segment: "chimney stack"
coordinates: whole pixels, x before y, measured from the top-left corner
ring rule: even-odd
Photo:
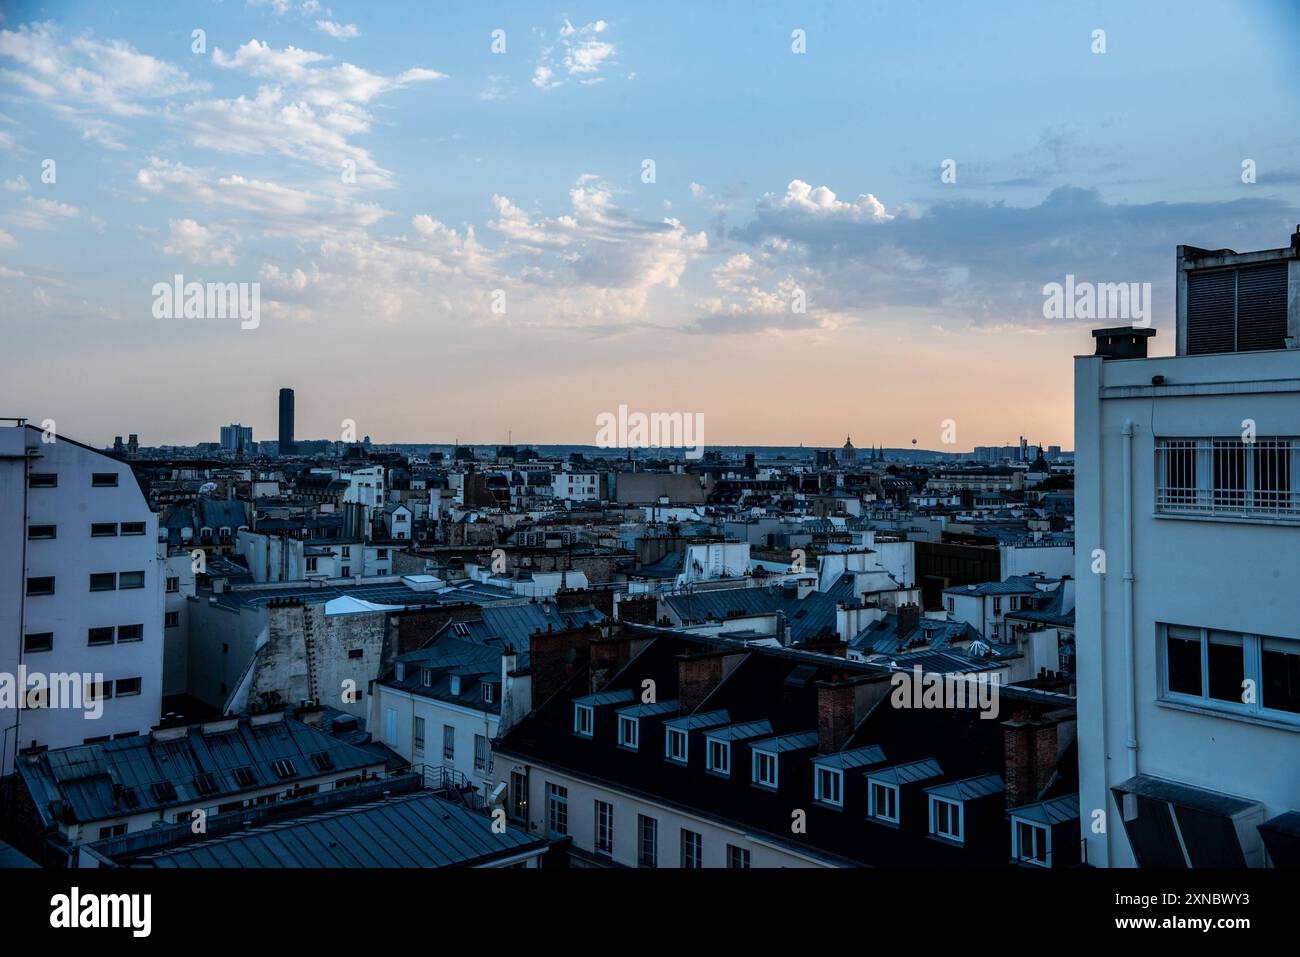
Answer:
[[[871,697],[869,686],[873,683],[878,683],[880,679],[874,675],[851,678],[836,676],[830,680],[816,682],[818,735],[818,754],[828,754],[841,750],[869,709],[870,703],[877,698]]]
[[[914,603],[910,603],[897,606],[897,634],[899,638],[907,638],[919,627],[921,612],[920,606]]]
[[[701,654],[683,655],[677,656],[678,668],[678,700],[680,713],[684,715],[694,712],[721,682],[724,674],[724,652],[707,652]]]
[[[1120,326],[1092,330],[1092,335],[1096,341],[1095,355],[1108,359],[1147,359],[1148,340],[1156,334],[1156,329],[1130,326]]]
[[[1003,723],[1005,799],[1008,809],[1036,802],[1056,771],[1059,721],[1050,717],[1033,719],[1023,714]]]

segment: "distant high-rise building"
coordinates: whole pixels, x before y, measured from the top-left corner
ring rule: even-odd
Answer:
[[[294,441],[294,391],[289,388],[282,388],[279,392],[279,451],[281,455],[292,454],[296,451]]]
[[[220,446],[223,451],[244,452],[252,451],[252,428],[243,426],[239,424],[232,424],[220,428]]]

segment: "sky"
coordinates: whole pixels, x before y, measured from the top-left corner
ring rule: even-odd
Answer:
[[[1073,355],[1091,353],[1090,328],[1121,323],[1045,316],[1043,286],[1054,282],[1149,283],[1155,354],[1172,353],[1175,245],[1252,249],[1284,247],[1300,216],[1300,2],[969,2],[405,3],[308,0],[24,3],[0,1],[0,414],[54,420],[60,433],[99,446],[132,431],[147,445],[216,441],[221,424],[251,424],[255,439],[275,439],[278,388],[296,389],[298,438],[341,438],[346,420],[377,442],[594,443],[598,415],[618,410],[702,413],[706,445],[904,445],[957,450],[1019,439],[1073,448]],[[257,284],[257,323],[157,314],[157,285],[183,282]]]

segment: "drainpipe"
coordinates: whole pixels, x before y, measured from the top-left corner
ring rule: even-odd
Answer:
[[[1135,676],[1133,537],[1133,506],[1132,444],[1135,428],[1132,419],[1126,419],[1122,429],[1123,510],[1122,515],[1123,536],[1124,646],[1124,664],[1126,688],[1128,773],[1131,778],[1137,774],[1138,743],[1136,735],[1136,699]]]

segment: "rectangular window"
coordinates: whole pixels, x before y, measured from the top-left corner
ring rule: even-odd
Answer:
[[[1018,862],[1042,866],[1050,866],[1050,834],[1046,828],[1028,822],[1016,820],[1015,824],[1013,856]]]
[[[179,612],[165,612],[164,627],[167,628],[179,627]]]
[[[709,739],[706,757],[706,770],[729,777],[730,767],[730,742]]]
[[[146,530],[146,523],[142,522],[123,522],[120,526],[120,534],[124,536],[144,535]]]
[[[548,811],[548,835],[558,837],[568,836],[568,789],[548,782],[547,787]]]
[[[870,804],[869,813],[871,817],[893,823],[898,823],[897,802],[897,788],[891,785],[872,782],[870,788]]]
[[[166,580],[166,589],[167,593],[178,593],[180,589],[180,577],[168,577]]]
[[[118,473],[92,473],[92,487],[118,487]]]
[[[951,802],[943,799],[931,797],[931,833],[957,842],[962,840],[962,804],[955,802]]]
[[[425,719],[417,716],[413,718],[413,729],[412,733],[413,747],[414,751],[422,753],[425,745]]]
[[[727,854],[728,868],[735,869],[749,869],[751,866],[751,853],[749,849],[733,845],[727,844]]]
[[[276,776],[282,780],[297,776],[297,772],[296,767],[291,759],[280,759],[272,762],[272,769]]]
[[[24,652],[28,653],[49,651],[52,650],[54,637],[52,632],[43,632],[41,633],[29,633],[24,636]]]
[[[767,787],[777,788],[777,755],[766,752],[754,750],[752,754],[752,779],[754,783]]]
[[[595,800],[595,850],[609,855],[613,853],[613,804],[599,800]]]
[[[57,487],[57,473],[31,473],[29,477],[29,488],[52,488]]]
[[[1233,438],[1161,439],[1156,440],[1156,511],[1160,513],[1198,515],[1259,520],[1274,518],[1300,520],[1300,488],[1296,480],[1300,459],[1300,441],[1292,437]]]
[[[91,537],[111,537],[118,535],[118,525],[115,523],[91,523]]]
[[[143,624],[119,625],[117,631],[117,641],[120,643],[129,642],[142,641],[144,636],[143,629]]]
[[[819,801],[839,807],[842,806],[842,773],[839,769],[824,767],[817,767],[815,781],[815,797]]]
[[[55,579],[52,575],[47,577],[29,577],[26,581],[26,596],[53,595],[55,592]]]
[[[1294,723],[1293,716],[1300,715],[1300,640],[1174,625],[1160,625],[1163,636],[1164,691],[1170,700],[1188,700],[1216,710],[1279,719]]]
[[[115,636],[115,628],[111,626],[97,627],[88,629],[88,644],[92,646],[113,644]]]
[[[448,725],[444,725],[443,732],[443,757],[446,762],[454,762],[455,756],[455,730],[453,726]]]
[[[638,815],[638,866],[650,868],[657,867],[657,820],[644,815]]]
[[[639,742],[639,721],[635,718],[624,716],[619,716],[618,733],[618,745],[630,750],[637,750]]]
[[[681,852],[680,856],[681,868],[686,869],[700,869],[702,865],[702,834],[683,828],[681,832]]]
[[[89,590],[93,592],[115,590],[117,586],[117,575],[114,573],[92,573],[89,577]]]
[[[474,735],[474,767],[476,771],[481,772],[485,770],[487,765],[488,752],[487,740],[483,735]]]
[[[118,577],[118,588],[122,590],[143,588],[145,584],[145,571],[129,571],[127,572],[121,572]]]
[[[28,529],[28,540],[48,540],[57,538],[57,526],[53,524],[42,524],[40,525],[30,525]]]
[[[527,774],[523,771],[513,769],[510,775],[511,815],[514,820],[522,822],[527,822],[528,792]]]
[[[688,763],[688,735],[686,731],[681,729],[671,728],[667,730],[665,744],[666,752],[665,756],[670,761],[684,765]]]
[[[138,695],[141,693],[142,679],[139,677],[118,679],[116,683],[116,693],[118,697]]]
[[[1261,637],[1262,707],[1267,710],[1287,712],[1293,714],[1300,714],[1300,642],[1269,637]]]
[[[593,707],[574,703],[574,734],[588,739],[593,737],[594,719]]]

